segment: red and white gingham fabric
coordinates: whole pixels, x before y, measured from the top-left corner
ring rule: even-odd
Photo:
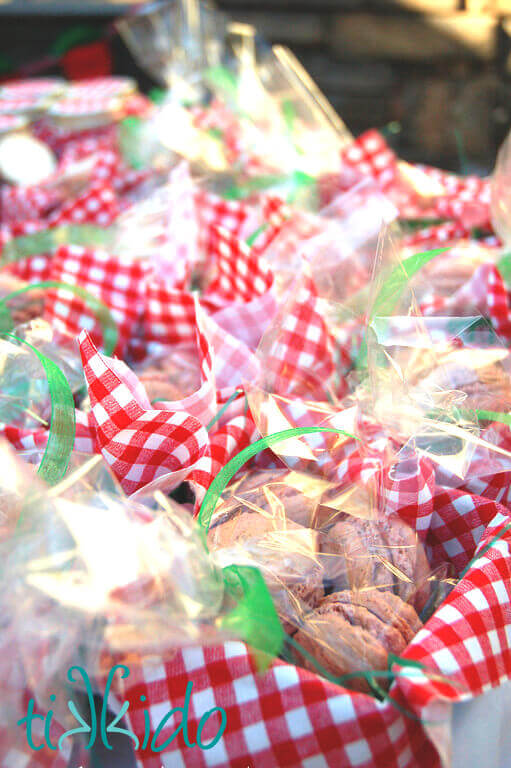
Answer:
[[[193,305],[193,318],[190,335],[180,341],[196,344],[198,353],[198,363],[200,367],[201,386],[197,391],[190,394],[179,401],[159,401],[156,408],[168,411],[185,411],[194,417],[206,427],[217,413],[217,397],[215,380],[213,348],[208,337],[207,328],[207,320],[200,307],[197,299],[193,299],[190,294],[184,294],[187,300],[191,298]]]
[[[199,252],[207,256],[211,251],[212,226],[222,227],[239,236],[245,223],[250,215],[250,209],[245,203],[226,200],[203,190],[197,190],[195,200],[199,230]]]
[[[341,172],[339,176],[339,189],[347,187],[340,182],[347,169],[363,176],[369,176],[377,182],[381,190],[390,196],[404,218],[445,218],[453,220],[469,228],[485,226],[490,228],[490,179],[482,179],[476,176],[461,177],[427,166],[416,166],[417,170],[434,182],[438,191],[430,198],[420,198],[419,194],[401,174],[397,157],[377,131],[371,130],[361,135],[341,152]],[[334,183],[330,180],[329,187]]]
[[[196,313],[194,295],[188,291],[176,290],[173,286],[169,286],[167,282],[156,277],[147,280],[145,288],[144,337],[149,342],[155,341],[165,344],[193,343],[194,338]]]
[[[435,475],[434,468],[429,461],[411,453],[406,458],[401,456],[399,461],[393,466],[391,471],[384,472],[383,486],[384,508],[390,513],[396,513],[412,527],[416,530],[419,538],[425,542],[431,525],[433,510],[433,498],[435,487]]]
[[[276,300],[272,290],[274,280],[272,272],[263,263],[258,254],[235,235],[220,227],[213,227],[212,231],[210,260],[214,278],[203,295],[202,303],[209,308],[216,323],[252,349],[256,348],[263,334],[275,315],[277,308]]]
[[[24,429],[11,425],[7,425],[0,429],[0,432],[16,450],[25,451],[31,451],[44,449],[47,445],[49,434],[49,430],[41,428],[34,430]],[[96,443],[95,428],[92,414],[77,410],[75,411],[76,429],[74,450],[78,452],[91,455],[99,451]]]
[[[136,325],[142,314],[144,303],[144,283],[149,268],[146,263],[111,255],[101,250],[95,250],[80,246],[62,246],[56,252],[52,260],[51,279],[61,282],[82,287],[107,305],[117,325],[119,333],[118,353],[122,352],[132,336]],[[49,293],[45,308],[45,318],[59,330],[64,330],[74,336],[84,329],[91,331],[96,340],[101,338],[97,323],[81,299],[62,289],[52,289]]]
[[[34,221],[45,217],[51,209],[57,205],[59,200],[54,190],[48,189],[41,186],[24,187],[12,186],[3,186],[0,192],[0,222],[6,224],[14,224],[29,220]]]
[[[66,147],[72,142],[86,140],[93,140],[97,142],[97,146],[105,146],[105,142],[110,146],[114,146],[116,141],[117,129],[117,125],[109,125],[92,129],[84,130],[71,130],[45,118],[33,123],[31,129],[34,136],[50,146],[50,148],[60,156]]]
[[[470,236],[470,230],[461,223],[455,221],[453,222],[448,222],[433,226],[424,228],[404,237],[401,241],[404,247],[408,247],[412,248],[416,251],[417,247],[432,249],[438,247],[442,247],[449,243],[455,242]]]
[[[0,110],[0,134],[7,133],[13,130],[22,128],[26,124],[24,118],[18,115],[4,114],[3,115]]]
[[[224,228],[212,225],[211,232],[211,243],[210,260],[215,273],[214,279],[208,287],[206,294],[208,301],[213,302],[217,299],[217,303],[221,305],[233,302],[249,302],[269,291],[273,284],[273,276],[270,270],[264,266],[257,255],[236,235]]]
[[[471,698],[507,680],[511,673],[511,620],[508,607],[511,599],[511,531],[507,531],[472,567],[405,651],[402,658],[419,661],[439,679],[414,669],[412,675],[402,664],[390,692],[398,706],[341,688],[308,671],[276,660],[265,674],[259,675],[244,643],[229,642],[219,646],[183,648],[169,654],[129,660],[130,676],[122,681],[121,698],[130,702],[127,718],[130,728],[143,740],[145,724],[144,711],[148,711],[153,732],[170,709],[184,706],[186,685],[193,682],[189,708],[188,729],[190,743],[196,744],[200,718],[215,707],[223,707],[228,720],[222,738],[209,751],[185,745],[182,733],[172,740],[178,721],[171,717],[159,734],[158,745],[168,744],[160,753],[139,749],[136,754],[138,768],[157,768],[175,766],[234,768],[264,765],[346,768],[439,768],[446,765],[435,746],[446,756],[451,720],[450,702]],[[511,521],[508,510],[495,503],[461,492],[438,487],[434,492],[430,527],[427,542],[432,565],[449,560],[459,574],[477,550],[489,542]],[[212,741],[219,727],[219,719],[212,714],[201,735],[203,745]]]
[[[91,402],[97,441],[103,457],[119,480],[125,492],[131,494],[164,475],[175,480],[176,484],[184,480],[195,467],[204,454],[208,444],[208,435],[203,425],[195,418],[185,411],[172,412],[152,409],[143,389],[133,385],[133,375],[123,363],[103,356],[97,350],[87,332],[83,331],[79,336],[80,349]]]
[[[314,284],[310,277],[306,277],[297,287],[296,293],[282,309],[275,319],[268,344],[263,344],[258,354],[262,367],[268,378],[264,388],[277,394],[326,401],[325,387],[335,370],[333,355],[334,342],[323,316],[320,304]]]
[[[4,84],[0,87],[0,97],[16,99],[20,97],[47,97],[61,90],[62,82],[55,78],[30,78],[27,79],[11,81]]]
[[[82,97],[86,99],[96,99],[100,101],[104,99],[111,99],[117,96],[123,96],[133,91],[134,86],[134,82],[129,78],[121,76],[107,76],[103,77],[95,77],[72,82],[68,88],[67,93],[72,98],[77,98]]]
[[[255,355],[244,342],[233,336],[223,328],[218,325],[213,318],[205,316],[204,321],[204,328],[210,344],[214,351],[214,366],[216,386],[218,390],[217,395],[219,402],[225,402],[233,393],[235,389],[239,389],[245,381],[252,382],[257,379],[260,371],[259,363]]]
[[[375,130],[368,130],[341,151],[341,165],[360,172],[363,176],[370,176],[377,180],[383,192],[395,183],[398,177],[398,168],[396,155],[389,147],[379,132]]]
[[[436,467],[437,482],[443,485],[455,488],[499,502],[511,509],[511,462],[509,454],[511,454],[511,432],[508,425],[494,422],[484,429],[480,436],[484,443],[477,446],[463,477],[452,474],[444,467]],[[498,453],[500,448],[505,453]]]
[[[93,183],[80,195],[67,201],[47,219],[50,227],[54,227],[69,224],[93,224],[105,227],[111,225],[119,215],[120,211],[118,200],[112,187],[103,181]]]
[[[436,168],[419,165],[418,169],[424,173],[442,188],[442,192],[434,204],[434,212],[440,218],[446,218],[460,221],[468,226],[490,226],[490,200],[491,194],[490,179],[471,176],[460,177]]]
[[[10,743],[12,735],[10,728],[4,728],[0,725],[0,759],[1,763],[4,768],[66,768],[69,764],[69,755],[66,749],[66,753],[51,751],[47,746],[43,746],[41,750],[37,752],[31,749],[27,742],[24,746]],[[41,722],[41,733],[38,734],[37,721],[34,721],[34,735],[35,743],[44,745],[43,725]]]

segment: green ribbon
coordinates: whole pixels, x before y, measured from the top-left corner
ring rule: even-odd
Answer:
[[[399,225],[406,233],[412,233],[422,229],[441,225],[447,223],[450,219],[440,218],[433,218],[415,219],[412,218],[408,219],[399,219]]]
[[[204,74],[205,80],[214,88],[216,88],[223,92],[224,96],[233,101],[236,102],[238,98],[238,82],[236,77],[228,68],[221,66],[215,66],[207,69]]]
[[[112,228],[105,228],[92,225],[67,225],[13,238],[3,246],[0,262],[0,266],[30,257],[55,251],[58,247],[68,244],[87,246],[96,246],[109,247],[114,243],[115,234]]]
[[[223,195],[224,199],[231,200],[240,200],[250,196],[255,192],[264,191],[278,185],[282,184],[284,177],[280,176],[270,175],[268,176],[262,176],[254,177],[248,180],[243,184],[237,185],[233,185],[224,191]]]
[[[269,224],[266,222],[261,225],[247,238],[246,242],[247,246],[252,247],[255,243],[259,236],[268,228]]]
[[[233,402],[241,396],[244,392],[238,390],[233,393],[219,411],[208,424],[205,429],[209,432],[215,425],[220,419],[231,404]]]
[[[273,601],[263,577],[259,569],[249,566],[232,565],[223,569],[222,573],[227,594],[238,600],[236,607],[221,620],[221,628],[236,635],[253,648],[265,654],[265,657],[258,657],[258,665],[260,670],[266,668],[269,661],[279,655],[285,640],[285,634],[274,606]]]
[[[102,331],[104,352],[107,356],[111,356],[117,346],[119,333],[117,326],[107,306],[94,296],[81,287],[57,281],[43,281],[43,282],[31,284],[9,294],[0,301],[0,334],[13,330],[14,325],[11,314],[7,305],[9,301],[22,294],[38,290],[55,288],[67,290],[81,298],[90,309],[100,325]]]
[[[497,265],[497,267],[504,281],[509,284],[511,281],[511,253],[507,253],[502,256]]]
[[[119,148],[124,161],[131,167],[136,170],[140,170],[145,167],[144,156],[144,144],[142,132],[144,127],[143,122],[138,116],[129,116],[120,122],[118,129],[118,134]]]
[[[66,472],[74,445],[76,428],[75,423],[75,409],[73,395],[67,380],[58,365],[41,353],[34,347],[26,341],[11,333],[3,333],[3,335],[29,347],[42,364],[47,379],[51,402],[51,418],[49,436],[44,455],[38,470],[38,475],[49,485],[54,486],[62,479]]]

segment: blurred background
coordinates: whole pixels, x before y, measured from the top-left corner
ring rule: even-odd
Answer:
[[[511,118],[511,0],[217,0],[217,5],[235,19],[252,23],[269,42],[287,44],[303,63],[355,135],[370,127],[382,128],[393,147],[406,159],[434,164],[456,171],[486,172],[492,168],[497,148],[507,132]],[[112,73],[136,76],[143,90],[150,91],[155,85],[137,66],[111,26],[113,19],[131,9],[136,3],[119,0],[0,0],[0,78],[63,72],[70,79]]]

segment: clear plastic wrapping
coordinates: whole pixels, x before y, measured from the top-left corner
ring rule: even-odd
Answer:
[[[208,535],[208,545],[222,566],[234,563],[257,565],[263,574],[288,637],[292,660],[311,670],[338,679],[348,674],[344,684],[357,690],[374,691],[364,673],[382,673],[381,689],[388,687],[385,678],[390,653],[399,657],[426,620],[445,596],[454,582],[448,577],[452,570],[448,564],[430,568],[424,546],[413,528],[370,495],[366,496],[367,507],[356,510],[339,500],[350,497],[348,490],[305,474],[281,470],[250,471],[230,486],[212,517]]]
[[[1,380],[0,403],[0,421],[6,425],[29,429],[49,427],[51,411],[51,400],[46,376],[40,361],[29,345],[59,366],[77,400],[83,396],[85,380],[76,341],[73,337],[58,333],[44,320],[36,319],[15,328],[14,334],[0,339],[0,372]],[[26,342],[20,345],[19,340]]]

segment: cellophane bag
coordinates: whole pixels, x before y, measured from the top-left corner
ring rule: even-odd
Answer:
[[[0,673],[9,704],[2,708],[2,727],[17,734],[27,695],[35,701],[38,712],[53,711],[56,738],[77,723],[74,710],[67,703],[70,694],[83,692],[85,677],[74,674],[77,668],[85,670],[95,692],[100,693],[108,675],[108,660],[115,657],[117,662],[161,655],[169,659],[188,644],[215,644],[226,639],[243,638],[271,657],[280,646],[282,631],[264,582],[255,568],[234,567],[222,569],[211,558],[202,532],[188,511],[159,492],[130,502],[97,457],[76,458],[61,482],[49,490],[37,481],[32,463],[21,463],[4,443],[1,452],[10,471],[3,484],[2,563],[2,646],[5,650],[0,663]],[[67,746],[73,741],[71,733],[62,743]],[[21,755],[31,755],[27,743]]]

